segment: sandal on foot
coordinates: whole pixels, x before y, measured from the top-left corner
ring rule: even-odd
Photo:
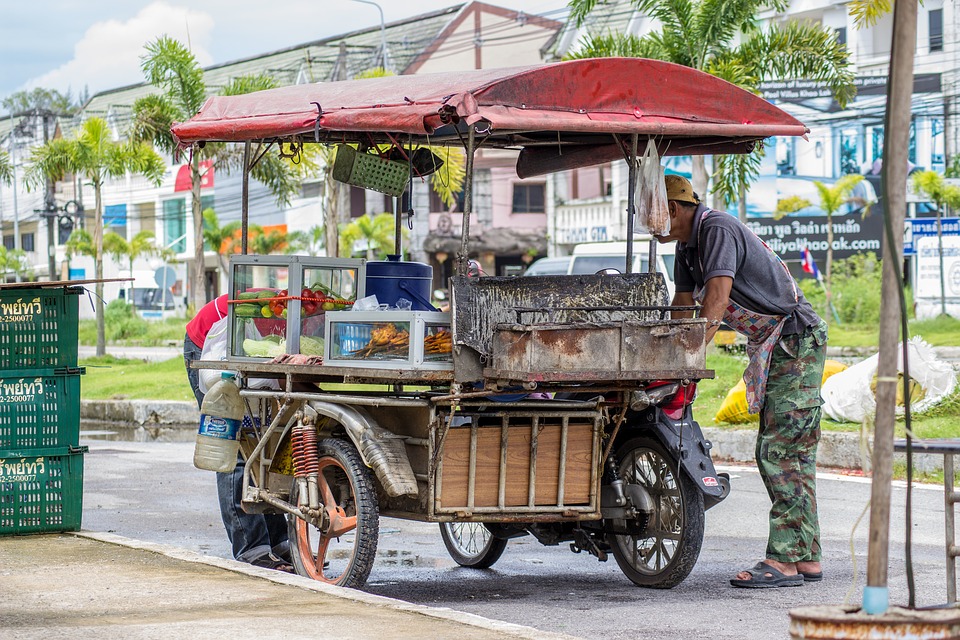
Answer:
[[[268,553],[250,562],[251,565],[264,568],[271,569],[287,573],[294,573],[294,568],[290,563],[281,559],[272,553]]]
[[[819,582],[823,579],[823,575],[822,571],[820,572],[798,572],[803,576],[804,582]]]
[[[735,587],[744,588],[769,588],[802,586],[804,582],[804,576],[800,574],[792,575],[787,575],[765,562],[758,562],[753,568],[744,570],[752,575],[751,579],[744,580],[738,579],[731,579],[730,584]]]

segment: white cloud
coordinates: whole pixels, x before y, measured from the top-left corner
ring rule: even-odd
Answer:
[[[92,25],[76,45],[72,59],[59,67],[27,82],[22,88],[46,87],[64,91],[71,88],[75,95],[88,86],[92,95],[98,91],[140,82],[144,79],[140,66],[140,57],[144,52],[145,44],[159,36],[165,34],[189,44],[201,67],[214,62],[209,50],[215,20],[207,13],[172,5],[159,1],[150,4],[128,21],[108,20]]]

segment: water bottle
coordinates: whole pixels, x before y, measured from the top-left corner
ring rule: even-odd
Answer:
[[[197,468],[220,472],[231,472],[236,467],[239,448],[239,434],[244,415],[244,409],[234,373],[224,372],[219,380],[204,397],[201,407],[200,424],[195,444],[194,464]]]

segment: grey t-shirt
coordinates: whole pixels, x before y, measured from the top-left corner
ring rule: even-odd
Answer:
[[[702,204],[697,207],[691,235],[687,242],[677,243],[675,273],[676,292],[693,292],[695,288],[702,288],[711,277],[726,276],[733,278],[730,300],[749,310],[768,315],[788,315],[783,334],[790,335],[802,332],[805,328],[818,324],[820,319],[796,284],[792,276],[772,252],[761,242],[759,238],[735,217],[726,213],[708,209]]]

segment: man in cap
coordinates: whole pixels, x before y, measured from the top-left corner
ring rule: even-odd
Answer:
[[[781,259],[736,217],[704,206],[686,178],[668,174],[665,179],[671,227],[668,235],[657,236],[661,243],[677,241],[673,306],[700,305],[699,316],[707,320],[706,343],[710,342],[722,322],[746,336],[749,361],[744,376],[751,413],[760,413],[756,454],[757,466],[772,502],[765,560],[737,574],[730,584],[745,588],[796,586],[822,579],[820,538],[815,490],[816,450],[820,435],[820,390],[827,340],[827,327],[805,298]],[[674,312],[673,317],[691,317],[693,312]]]

